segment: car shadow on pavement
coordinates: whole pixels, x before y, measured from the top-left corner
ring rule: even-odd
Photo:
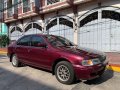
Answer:
[[[52,86],[47,85],[43,83],[40,81],[34,80],[30,78],[26,75],[21,75],[5,69],[0,67],[0,90],[56,90],[56,88]],[[25,68],[22,72],[21,70],[21,73],[26,71],[25,70]]]
[[[114,71],[110,70],[107,69],[101,77],[91,80],[90,80],[83,82],[88,85],[97,85],[105,82],[112,78],[114,75]]]

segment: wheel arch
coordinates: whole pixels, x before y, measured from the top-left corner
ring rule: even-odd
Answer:
[[[52,73],[54,76],[55,72],[55,67],[59,62],[64,61],[68,62],[72,64],[72,62],[69,62],[71,61],[65,58],[60,58],[58,59],[57,59],[53,62],[52,67]]]

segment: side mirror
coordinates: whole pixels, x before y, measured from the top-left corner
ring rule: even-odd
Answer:
[[[47,45],[44,43],[39,43],[38,42],[37,47],[45,47],[46,49]]]

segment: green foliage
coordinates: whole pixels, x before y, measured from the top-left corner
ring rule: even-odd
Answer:
[[[9,43],[9,37],[6,35],[0,35],[0,47],[6,47]]]

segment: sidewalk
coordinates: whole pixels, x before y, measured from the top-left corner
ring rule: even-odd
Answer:
[[[120,53],[116,52],[112,53],[106,53],[107,56],[107,60],[109,61],[109,64],[108,69],[110,69],[117,72],[120,72]]]
[[[107,59],[109,62],[109,64],[107,68],[117,72],[120,72],[120,53],[116,53],[118,52],[114,53],[106,53],[107,57]],[[0,48],[0,54],[5,55],[7,54],[7,49],[5,48]]]
[[[5,54],[6,56],[7,52],[7,48],[0,48],[0,54]]]

